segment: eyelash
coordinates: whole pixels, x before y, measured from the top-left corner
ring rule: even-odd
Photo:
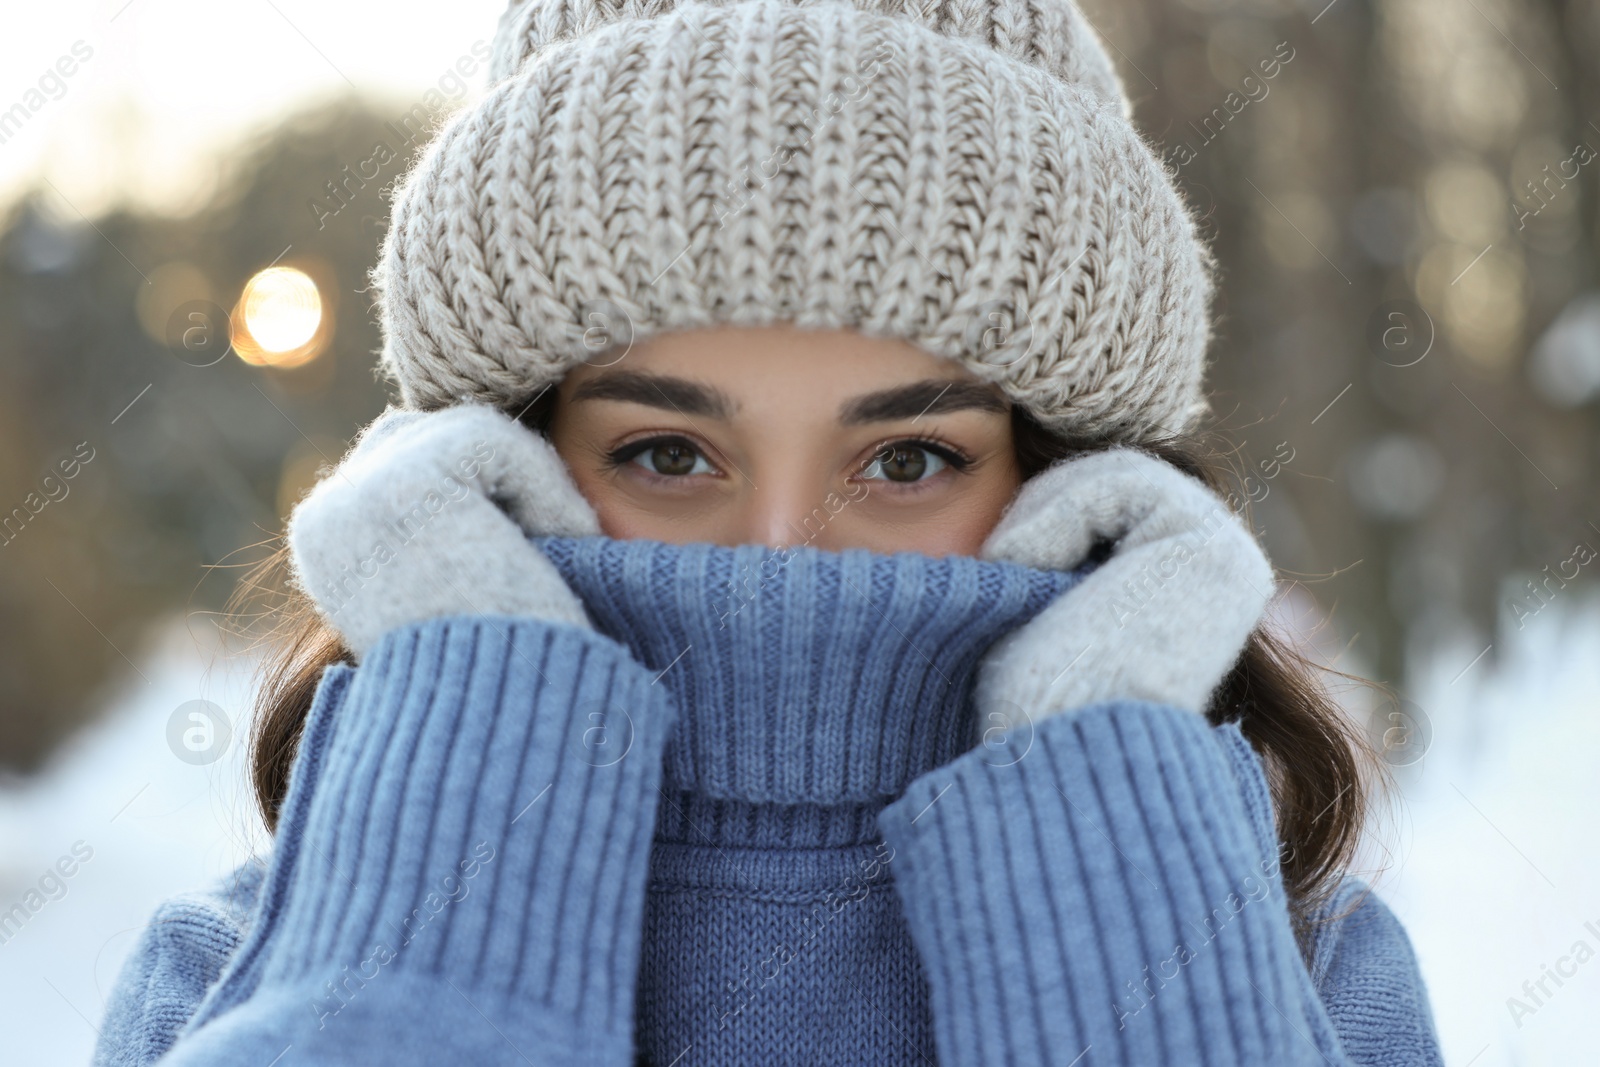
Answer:
[[[976,463],[974,459],[954,444],[934,433],[919,436],[887,438],[875,446],[853,476],[859,476],[881,456],[899,445],[924,449],[936,455],[958,474],[967,472]],[[640,455],[657,446],[675,443],[686,444],[709,461],[706,450],[689,438],[679,434],[652,436],[624,443],[604,453],[604,468],[611,472],[629,464]],[[913,492],[923,488],[930,479],[921,479],[915,482],[894,483],[897,492]],[[640,468],[647,477],[666,481],[675,481],[685,476],[663,475]]]
[[[867,469],[876,459],[897,446],[907,446],[925,449],[941,459],[958,474],[967,472],[974,464],[975,460],[952,443],[934,433],[921,436],[888,438],[873,448],[869,458],[856,472],[857,476]],[[924,486],[928,478],[909,483],[896,483],[901,491],[914,491]]]
[[[689,438],[679,434],[667,434],[643,438],[621,444],[606,452],[603,459],[604,470],[613,471],[631,463],[638,456],[657,446],[676,443],[686,444],[701,456],[709,459],[704,448]],[[678,480],[684,476],[663,475],[640,467],[640,471],[648,477],[665,481]]]

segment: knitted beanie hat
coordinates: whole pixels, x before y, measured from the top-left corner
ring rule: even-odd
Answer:
[[[472,398],[515,410],[584,361],[614,362],[633,343],[660,332],[724,324],[842,328],[905,341],[962,364],[1057,432],[1138,443],[1190,430],[1206,410],[1202,390],[1212,261],[1165,169],[1130,124],[1130,105],[1101,43],[1071,0],[859,0],[691,0],[513,0],[496,33],[489,94],[448,122],[401,187],[375,280],[382,294],[383,367],[398,383],[404,406],[432,409]]]

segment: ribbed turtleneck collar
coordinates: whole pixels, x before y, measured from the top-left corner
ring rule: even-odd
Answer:
[[[757,805],[880,805],[899,795],[912,778],[951,759],[974,744],[971,685],[982,654],[1000,637],[1024,622],[1082,576],[956,556],[934,557],[913,553],[679,544],[600,537],[535,539],[585,605],[598,631],[625,644],[674,693],[681,716],[666,755],[664,788]]]

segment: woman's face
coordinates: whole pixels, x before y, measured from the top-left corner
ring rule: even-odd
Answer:
[[[559,387],[549,435],[608,537],[723,544],[808,545],[826,550],[860,547],[886,553],[904,550],[930,555],[975,555],[1021,481],[1014,453],[1009,402],[996,386],[984,384],[960,366],[907,343],[840,330],[807,330],[787,326],[702,328],[668,333],[637,344],[612,364],[607,356],[569,372]]]

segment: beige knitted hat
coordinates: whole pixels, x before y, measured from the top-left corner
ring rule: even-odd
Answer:
[[[1136,443],[1190,430],[1206,410],[1202,386],[1212,261],[1167,173],[1130,123],[1128,101],[1100,41],[1070,0],[928,0],[688,2],[656,0],[513,0],[496,33],[491,92],[447,124],[400,189],[376,280],[382,294],[383,363],[408,407],[438,408],[470,397],[514,409],[586,360],[614,361],[632,343],[659,332],[724,324],[843,328],[907,341],[961,363],[1056,430]]]

